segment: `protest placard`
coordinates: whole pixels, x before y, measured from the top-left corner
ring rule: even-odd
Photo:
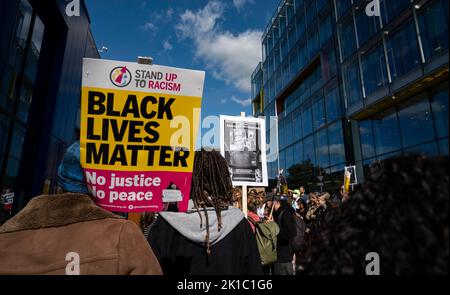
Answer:
[[[266,152],[265,119],[240,117],[220,116],[221,128],[221,153],[227,161],[229,167],[232,180],[234,186],[250,186],[263,187],[268,186]]]
[[[178,205],[180,211],[187,211],[191,183],[195,146],[200,117],[200,112],[205,73],[200,71],[124,62],[92,59],[83,59],[83,81],[81,106],[80,149],[81,163],[84,169],[87,183],[98,205],[111,211],[120,212],[138,212],[161,211],[163,207],[162,200],[162,191],[175,184],[183,198]]]

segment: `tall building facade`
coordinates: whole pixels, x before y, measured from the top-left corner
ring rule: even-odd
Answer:
[[[381,0],[377,1],[351,0],[285,0],[280,2],[262,38],[263,59],[251,76],[254,116],[266,116],[269,127],[270,116],[278,115],[278,132],[279,160],[268,163],[269,178],[276,179],[278,166],[285,170],[291,185],[306,185],[311,190],[318,189],[318,176],[323,176],[324,189],[335,190],[342,184],[344,167],[348,165],[356,165],[358,180],[363,181],[368,168],[376,161],[413,153],[448,156],[448,81],[449,59],[448,50],[449,0]],[[367,14],[366,8],[369,4],[376,8]],[[271,130],[267,126],[267,139]],[[380,8],[377,14],[377,2]]]
[[[100,58],[90,28],[90,19],[84,1],[80,1],[79,16],[67,16],[66,7],[72,1],[56,0],[48,1],[26,0],[13,0],[0,2],[0,90],[0,194],[15,193],[14,211],[18,211],[26,205],[30,198],[40,194],[54,192],[56,188],[56,169],[66,148],[77,139],[78,133],[82,70],[82,57]]]

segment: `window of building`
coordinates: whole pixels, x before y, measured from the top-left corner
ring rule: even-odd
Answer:
[[[307,161],[311,162],[315,167],[316,163],[316,159],[315,154],[314,140],[313,136],[308,136],[310,137],[305,138],[303,142],[304,152],[304,159],[305,163]]]
[[[286,58],[286,59],[281,68],[282,70],[282,87],[280,88],[284,88],[287,84],[289,81],[290,74],[289,63],[289,59]]]
[[[359,43],[361,47],[364,44],[380,30],[380,25],[379,18],[377,17],[368,17],[365,10],[365,7],[361,7],[358,11],[356,17],[357,30]]]
[[[279,19],[277,18],[274,23],[274,26],[272,27],[273,39],[273,43],[274,45],[277,44],[280,37],[279,24]]]
[[[295,15],[295,11],[293,6],[291,5],[287,5],[286,7],[287,17],[289,25],[292,24],[292,20]]]
[[[322,48],[326,42],[332,37],[333,32],[332,19],[331,14],[329,14],[319,25],[320,45]]]
[[[286,168],[286,150],[284,150],[280,152],[280,168],[286,170],[284,171],[288,170]]]
[[[0,90],[0,106],[5,108],[7,110],[13,110],[16,80],[20,74],[22,66],[25,60],[25,52],[28,42],[28,38],[29,32],[32,26],[33,9],[27,0],[22,0],[19,5],[19,10],[18,10],[16,31],[10,47],[9,53],[8,62],[4,71],[4,75]]]
[[[303,131],[303,135],[306,136],[312,133],[313,129],[312,115],[311,106],[305,107],[302,113],[302,121]]]
[[[294,164],[298,164],[303,162],[303,142],[299,141],[300,142],[295,143],[294,148]]]
[[[344,86],[345,92],[345,96],[348,106],[351,106],[361,101],[362,100],[361,83],[359,69],[359,64],[357,59],[347,64],[342,67],[343,79]]]
[[[310,89],[307,84],[306,81],[302,81],[302,82],[299,87],[299,91],[300,95],[299,94],[300,102],[302,103],[306,101],[310,96]]]
[[[425,57],[427,61],[433,58],[434,56],[439,55],[445,50],[449,48],[449,34],[448,30],[449,26],[448,17],[448,0],[436,1],[432,5],[421,8],[418,18],[419,28],[421,35]],[[447,6],[443,2],[447,2]]]
[[[294,156],[293,151],[294,153],[294,148],[295,147],[291,146],[290,147],[286,149],[286,169],[287,169],[291,168],[294,164]]]
[[[317,12],[320,12],[328,2],[328,0],[317,0],[316,2]]]
[[[365,91],[367,95],[371,95],[370,94],[387,85],[387,73],[383,46],[379,44],[379,46],[369,52],[364,54],[361,59]]]
[[[289,45],[289,50],[292,50],[296,44],[297,43],[297,39],[295,25],[293,25],[289,27],[288,35]]]
[[[325,94],[325,102],[326,106],[327,118],[328,122],[332,122],[336,120],[341,117],[341,106],[338,88],[334,88],[334,89]]]
[[[341,121],[337,121],[328,127],[329,146],[330,160],[330,166],[341,164],[346,162],[345,157],[345,148],[343,130]]]
[[[433,113],[433,116],[436,128],[437,136],[438,138],[449,137],[449,92],[448,88],[433,95],[431,104]]]
[[[375,143],[376,151],[377,155],[381,155],[396,151],[402,149],[401,142],[401,137],[397,118],[397,114],[394,109],[392,109],[380,114],[375,118],[373,120],[373,126]]]
[[[268,61],[266,60],[263,64],[263,83],[266,84],[268,80],[269,73],[268,68]]]
[[[268,98],[269,102],[269,103],[273,101],[274,97],[274,79],[273,75],[269,82],[269,85],[268,90],[269,90],[266,94],[269,99]]]
[[[271,56],[270,55],[267,61],[267,67],[268,71],[267,72],[267,77],[271,77],[273,73],[274,68],[273,67],[273,57]]]
[[[283,10],[282,14],[284,15],[280,16],[279,20],[280,28],[280,36],[283,36],[285,32],[286,28],[286,20],[285,13]]]
[[[427,142],[435,139],[433,122],[428,97],[420,100],[411,100],[399,108],[401,108],[398,114],[403,143],[405,148]]]
[[[274,65],[274,71],[276,71],[279,67],[281,61],[281,57],[280,52],[279,45],[277,45],[274,51],[274,57],[273,55]]]
[[[5,151],[7,146],[7,142],[8,138],[7,138],[10,125],[10,119],[0,113],[0,130],[3,130],[0,134],[0,170],[1,168],[3,163],[3,159],[5,156]]]
[[[353,20],[352,18],[348,18],[344,23],[339,25],[338,27],[341,49],[341,53],[343,60],[347,59],[356,49],[356,42],[354,26]]]
[[[268,57],[272,52],[273,46],[273,41],[272,43],[273,39],[271,35],[273,33],[270,31],[266,38],[266,53]]]
[[[351,0],[335,0],[336,4],[337,12],[337,14],[339,18],[343,16],[351,6]]]
[[[280,42],[281,46],[281,60],[284,61],[286,59],[288,52],[289,47],[287,46],[289,45],[287,41],[287,37],[285,36],[284,35]]]
[[[307,25],[309,25],[315,20],[317,13],[315,0],[311,0],[307,5],[305,10],[306,12],[306,19]]]
[[[325,113],[324,100],[323,98],[319,98],[318,100],[314,102],[313,107],[314,128],[316,130],[320,129],[322,127],[326,124],[326,117]]]
[[[319,65],[318,67],[316,67],[307,79],[307,83],[308,83],[311,90],[311,94],[313,94],[317,91],[322,87],[323,83],[321,68]]]
[[[300,71],[307,65],[309,61],[308,54],[308,48],[306,42],[304,42],[304,43],[300,45],[299,54],[299,71]]]
[[[284,148],[286,144],[285,129],[285,122],[284,120],[280,122],[279,123],[278,130],[279,144],[280,148]]]
[[[299,71],[298,64],[298,48],[294,48],[294,50],[292,50],[290,57],[290,77],[292,78],[296,76]]]
[[[14,127],[10,150],[7,160],[7,165],[5,178],[3,179],[3,183],[4,187],[14,188],[15,182],[18,172],[20,161],[22,154],[23,147],[26,134],[26,129],[21,126],[22,125],[15,124]]]
[[[387,46],[390,70],[392,79],[395,80],[416,68],[421,64],[416,35],[413,22],[409,21],[404,27],[390,36],[387,40]]]
[[[309,55],[311,58],[314,57],[319,50],[320,46],[319,36],[317,28],[317,26],[315,26],[315,28],[311,31],[309,31],[308,36],[308,47]]]
[[[367,159],[370,158],[375,157],[375,145],[373,132],[372,127],[372,120],[368,120],[360,121],[359,124],[359,130],[362,155],[363,159]]]
[[[305,19],[303,15],[299,15],[301,16],[297,17],[296,27],[297,29],[297,40],[301,39],[303,36],[306,30],[306,28]]]
[[[285,141],[285,145],[287,146],[293,143],[294,139],[293,138],[292,121],[292,116],[290,115],[288,115],[285,122],[285,131],[284,131],[286,139]]]
[[[316,133],[316,153],[317,165],[320,167],[325,168],[329,166],[330,165],[329,156],[329,149],[328,140],[327,129],[325,128]]]
[[[328,51],[323,51],[321,60],[322,64],[323,77],[324,81],[328,81],[335,76],[336,76],[337,72],[337,63],[335,51],[334,47],[331,47]]]
[[[282,83],[281,70],[282,69],[278,68],[275,73],[274,76],[275,80],[274,81],[274,95],[276,95],[280,92],[282,88]]]
[[[302,13],[304,8],[304,4],[305,0],[296,0],[295,3],[295,9],[297,14]]]
[[[390,22],[403,11],[410,6],[411,1],[409,0],[394,0],[396,1],[388,0],[380,0],[380,7],[382,19],[384,24],[388,24]]]
[[[302,121],[300,113],[296,113],[300,111],[295,111],[294,114],[293,128],[294,136],[294,141],[301,139],[303,137],[302,134]]]

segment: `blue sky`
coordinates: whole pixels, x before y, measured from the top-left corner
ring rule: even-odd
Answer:
[[[164,1],[146,0],[86,0],[92,22],[92,31],[98,47],[107,46],[108,52],[102,54],[102,58],[115,60],[136,61],[137,55],[152,56],[155,64],[187,68],[206,71],[206,77],[202,109],[202,117],[213,115],[239,115],[241,111],[251,114],[250,95],[250,76],[261,57],[261,35],[280,0],[229,0],[225,1],[181,0]]]

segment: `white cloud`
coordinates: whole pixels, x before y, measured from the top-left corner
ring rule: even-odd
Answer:
[[[245,4],[249,3],[253,4],[255,2],[252,0],[233,0],[233,4],[236,8],[236,9],[240,11],[244,5],[247,5]]]
[[[195,57],[204,61],[208,68],[212,73],[214,78],[224,81],[228,85],[232,85],[241,91],[249,93],[251,89],[250,77],[255,67],[261,59],[261,40],[262,32],[257,30],[247,30],[238,34],[234,34],[226,30],[221,29],[218,22],[224,18],[224,13],[225,5],[218,1],[212,0],[205,7],[195,12],[188,10],[181,14],[180,21],[176,26],[177,34],[180,39],[190,39],[194,41]]]
[[[168,51],[172,50],[173,49],[173,45],[169,42],[169,38],[168,40],[165,40],[163,46],[164,49]]]
[[[166,12],[166,19],[168,20],[172,19],[172,15],[173,16],[175,11],[173,10],[175,9],[169,8]]]
[[[168,8],[167,11],[156,11],[152,12],[149,19],[141,28],[145,31],[150,31],[155,32],[161,24],[166,24],[171,21],[175,12],[175,10],[171,8]],[[145,1],[141,3],[141,9],[144,9],[148,3]]]
[[[150,22],[148,22],[144,24],[142,28],[143,28],[143,30],[147,32],[150,31],[154,32],[156,30],[156,26],[152,23]]]
[[[224,98],[220,100],[221,104],[224,104],[228,101],[226,100],[228,99]]]
[[[239,99],[234,96],[232,96],[231,99],[231,101],[235,102],[239,104],[244,107],[246,107],[250,105],[252,101],[250,100],[252,99]]]

